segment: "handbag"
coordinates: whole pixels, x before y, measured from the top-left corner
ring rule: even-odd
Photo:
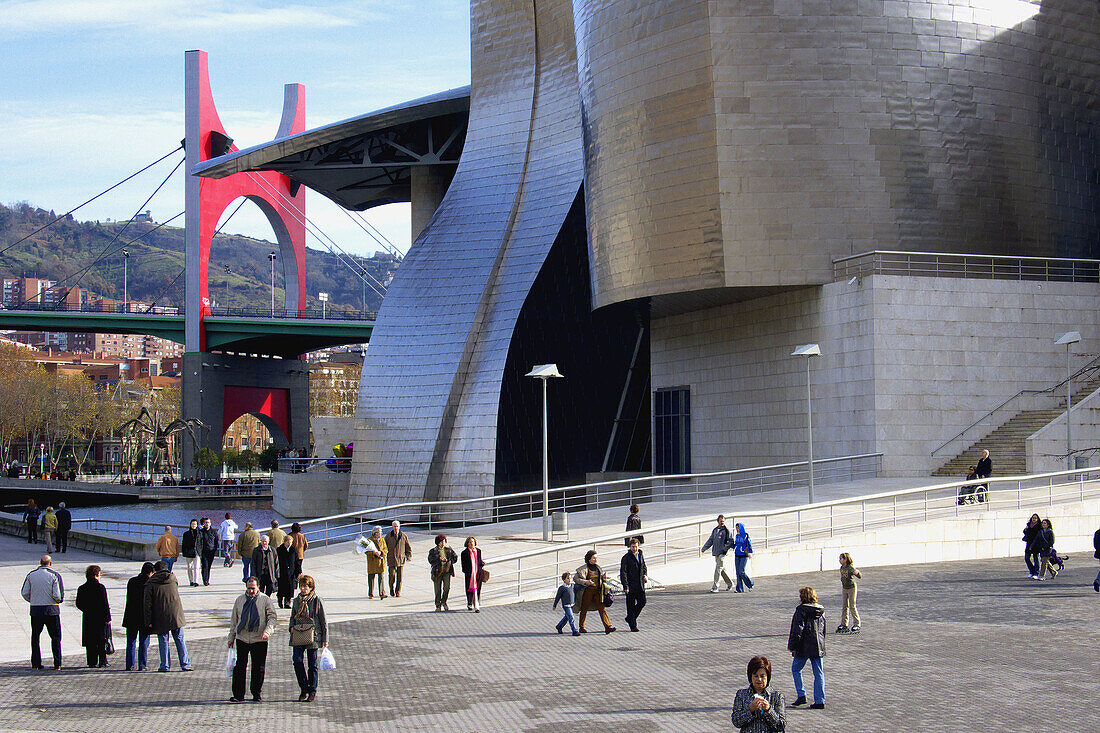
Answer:
[[[290,633],[291,637],[290,642],[290,646],[309,646],[313,644],[314,640],[314,623],[311,621],[301,621],[295,623],[290,626]]]
[[[489,582],[490,577],[490,573],[486,568],[482,568],[479,574],[479,583],[483,585]]]
[[[105,654],[111,654],[115,653],[115,647],[113,641],[113,634],[111,626],[109,624],[104,626],[104,641],[103,648]]]
[[[609,607],[613,605],[614,599],[610,591],[606,591],[603,597],[603,604],[605,607]]]

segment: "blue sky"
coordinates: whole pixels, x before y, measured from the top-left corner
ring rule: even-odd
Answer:
[[[207,50],[213,94],[226,130],[242,148],[270,140],[278,124],[285,82],[305,85],[307,129],[469,83],[469,0],[331,0],[327,2],[126,0],[0,0],[0,203],[24,201],[62,213],[176,147],[183,136],[183,52],[192,49]],[[169,172],[175,158],[74,214],[79,219],[128,218]],[[379,248],[335,206],[317,193],[308,192],[307,215],[348,251],[370,253]],[[373,209],[367,216],[400,250],[409,247],[409,206],[400,204]],[[148,206],[158,222],[183,210],[183,178],[179,171]],[[224,230],[272,239],[270,227],[252,204],[246,204]],[[322,248],[311,236],[309,246]]]

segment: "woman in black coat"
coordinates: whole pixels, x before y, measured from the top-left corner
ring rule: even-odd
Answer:
[[[279,573],[277,580],[277,600],[280,608],[289,608],[294,597],[294,590],[297,585],[298,577],[294,575],[297,558],[290,535],[286,535],[282,543],[276,550],[276,554]]]
[[[88,667],[109,667],[105,649],[106,634],[110,631],[111,616],[107,591],[100,581],[101,568],[97,565],[91,565],[86,570],[86,582],[78,588],[75,603],[77,607],[82,613],[82,644],[86,649]]]
[[[1023,541],[1025,544],[1025,559],[1029,572],[1029,577],[1034,580],[1038,579],[1038,575],[1040,568],[1038,550],[1036,542],[1041,531],[1041,521],[1038,514],[1033,514],[1023,531]]]
[[[1049,568],[1051,579],[1055,578],[1058,572],[1053,566],[1050,560],[1055,544],[1055,537],[1052,524],[1049,519],[1043,519],[1041,525],[1041,530],[1036,541],[1037,551],[1040,557],[1040,569],[1038,580],[1044,580],[1046,572]]]

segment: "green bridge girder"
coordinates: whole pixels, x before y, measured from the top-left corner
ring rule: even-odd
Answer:
[[[294,358],[303,353],[321,348],[369,342],[374,322],[366,321],[279,317],[271,318],[208,316],[204,319],[207,349]],[[184,316],[146,313],[84,312],[65,312],[22,310],[0,310],[0,330],[136,334],[153,336],[185,344]]]

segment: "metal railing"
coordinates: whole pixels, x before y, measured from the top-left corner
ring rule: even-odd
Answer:
[[[553,488],[550,492],[550,511],[583,511],[657,501],[712,499],[805,487],[808,479],[805,461],[712,473],[650,476]],[[533,491],[464,500],[404,502],[299,522],[309,542],[325,544],[350,540],[371,530],[374,525],[383,525],[395,520],[430,531],[443,527],[464,527],[476,524],[507,522],[542,516],[542,490]],[[814,460],[814,482],[824,484],[878,476],[881,466],[882,453]],[[315,464],[331,459],[285,459],[291,461],[312,460]]]
[[[874,274],[910,276],[1074,282],[1097,282],[1100,278],[1100,259],[1077,259],[903,251],[871,251],[833,260],[834,279],[838,281],[855,277],[864,277]]]
[[[296,458],[286,457],[278,459],[277,472],[282,473],[304,473],[309,471],[326,470],[329,461],[340,461],[339,465],[333,462],[332,466],[343,468],[346,462],[347,470],[350,470],[352,458],[329,456],[331,457],[302,457]]]
[[[333,308],[311,307],[299,310],[295,310],[276,307],[274,311],[274,318],[290,318],[339,321],[375,321],[377,317],[377,312],[371,311],[338,311]],[[229,308],[218,306],[206,308],[208,315],[218,317],[262,318],[267,319],[272,317],[271,307],[237,307]]]
[[[752,536],[755,552],[860,532],[949,517],[968,516],[996,509],[1017,509],[1032,512],[1036,507],[1100,497],[1100,468],[953,483],[768,511],[743,513],[725,512],[728,526],[741,521]],[[670,523],[486,559],[493,581],[482,591],[487,597],[520,596],[530,593],[552,593],[563,571],[572,571],[582,563],[587,550],[605,551],[611,556],[603,563],[609,575],[618,575],[610,569],[625,550],[624,539],[642,533],[645,555],[650,570],[671,563],[700,557],[700,550],[716,523],[710,518]],[[963,490],[988,484],[983,503],[961,504]]]
[[[184,306],[152,306],[142,303],[131,302],[127,305],[120,301],[105,304],[95,303],[74,304],[65,302],[52,303],[31,301],[14,305],[0,305],[0,310],[19,311],[74,313],[131,316],[161,315],[178,316],[183,314]],[[231,308],[206,306],[206,316],[224,317],[329,320],[338,321],[375,321],[377,316],[376,311],[347,311],[334,308],[312,307],[301,309],[275,308],[273,317],[271,307],[247,307]]]
[[[177,537],[181,537],[183,532],[189,529],[189,525],[182,525],[163,522],[156,523],[109,519],[83,518],[72,518],[73,529],[80,529],[134,539],[145,540],[155,540],[163,534],[165,526],[172,526]]]

